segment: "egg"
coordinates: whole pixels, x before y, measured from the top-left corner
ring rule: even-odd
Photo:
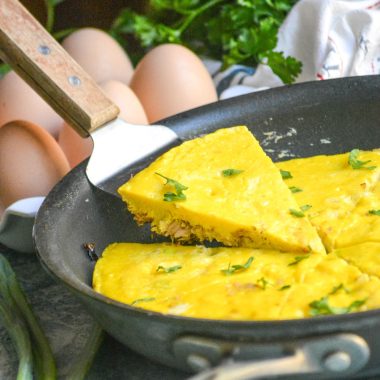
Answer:
[[[106,95],[119,107],[120,111],[119,117],[128,122],[135,124],[148,124],[147,118],[144,110],[139,100],[131,89],[122,82],[114,80],[109,80],[100,84],[100,86]],[[65,153],[71,167],[74,167],[81,162],[91,154],[93,147],[92,139],[90,137],[86,138],[81,137],[71,128],[69,124],[65,123],[59,135],[58,142]]]
[[[55,137],[57,137],[62,126],[63,119],[19,76],[13,71],[9,71],[0,81],[0,126],[14,120],[25,120],[38,125],[42,127]]]
[[[217,100],[217,94],[213,81],[204,64],[192,51],[183,46],[175,44],[163,44],[154,48],[143,57],[138,64],[131,80],[130,86],[140,100],[145,110],[147,116],[150,123],[173,115]]]
[[[62,150],[55,139],[43,128],[30,122],[17,120],[6,124],[0,128],[0,204],[5,208],[16,201],[25,198],[36,196],[45,196],[51,189],[69,170],[69,164]]]
[[[77,30],[64,39],[62,45],[65,49],[82,67],[97,83],[113,79],[118,80],[128,85],[133,72],[133,66],[127,54],[117,41],[104,31],[94,28],[83,28]]]

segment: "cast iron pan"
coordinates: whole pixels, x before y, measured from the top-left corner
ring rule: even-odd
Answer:
[[[301,372],[301,379],[348,378],[361,378],[380,374],[380,310],[338,316],[318,317],[299,320],[273,321],[232,321],[199,319],[164,315],[119,303],[94,292],[91,283],[94,262],[90,261],[82,246],[86,241],[95,243],[98,255],[111,242],[153,242],[149,227],[138,227],[120,199],[104,193],[92,187],[85,177],[85,161],[67,175],[49,194],[38,213],[34,228],[35,245],[42,264],[56,279],[62,282],[80,298],[93,316],[107,332],[124,344],[155,361],[187,371],[205,370],[211,366],[224,365],[221,371],[226,375],[233,368],[231,379],[256,378],[263,372],[268,378],[273,374],[295,372],[287,378],[296,379]],[[306,83],[278,88],[225,100],[176,115],[160,122],[172,128],[185,140],[222,128],[245,124],[261,142],[264,149],[275,161],[292,157],[305,157],[318,154],[343,153],[355,148],[368,149],[380,147],[380,76],[367,76]],[[119,185],[148,164],[155,157],[150,157],[116,179],[111,186]],[[253,365],[251,373],[243,375],[237,371]],[[213,378],[207,370],[199,378]],[[236,368],[230,363],[239,363]],[[230,364],[225,365],[227,357]]]

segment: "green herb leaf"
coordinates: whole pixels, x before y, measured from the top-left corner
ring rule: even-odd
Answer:
[[[141,298],[134,300],[131,304],[132,306],[142,302],[150,302],[155,300],[157,298],[153,297],[144,297],[146,298]]]
[[[295,257],[293,262],[289,263],[288,266],[291,266],[296,265],[303,260],[304,260],[310,257],[310,255],[305,255],[301,256],[297,256]]]
[[[169,267],[164,267],[160,265],[160,266],[157,267],[156,272],[160,272],[171,273],[176,271],[182,268],[182,266],[181,265],[177,265]]]
[[[186,200],[186,196],[183,192],[183,191],[188,189],[188,188],[177,181],[167,177],[159,173],[154,173],[165,179],[166,181],[165,185],[169,185],[174,187],[176,191],[176,193],[170,192],[165,193],[164,196],[163,200],[169,202],[181,200]]]
[[[349,153],[349,157],[348,162],[350,166],[354,169],[363,169],[372,170],[376,169],[376,166],[364,166],[367,164],[370,162],[371,162],[371,160],[363,161],[359,160],[358,157],[360,153],[360,150],[358,149],[354,149]]]
[[[291,288],[291,285],[285,285],[283,286],[278,290],[281,291]]]
[[[0,65],[0,79],[4,76],[10,71],[11,71],[11,68],[9,64],[3,63],[1,64]]]
[[[292,193],[296,193],[304,191],[302,189],[295,186],[290,186],[289,188]]]
[[[282,179],[289,179],[293,178],[293,177],[290,171],[287,171],[280,169],[280,173],[282,177]]]
[[[235,169],[226,169],[222,171],[222,174],[224,177],[228,177],[233,176],[239,174],[243,172],[243,170]]]
[[[366,302],[366,300],[357,300],[352,302],[349,306],[345,307],[332,307],[329,303],[328,296],[324,296],[319,300],[314,301],[309,304],[310,308],[310,313],[312,316],[323,315],[329,315],[346,314],[352,311],[356,310]]]
[[[372,215],[380,216],[380,210],[369,210],[369,212],[368,213]]]
[[[131,34],[140,46],[139,53],[131,58],[137,63],[149,48],[164,43],[176,42],[188,47],[200,56],[204,56],[222,61],[222,70],[233,64],[239,64],[254,67],[261,63],[270,66],[273,71],[285,83],[292,83],[301,71],[302,64],[293,57],[285,57],[282,52],[275,51],[278,31],[280,26],[291,8],[298,0],[182,0],[149,0],[144,8],[144,15],[139,14],[127,8],[122,11],[115,20],[110,31],[115,38],[126,46],[130,39],[125,36]]]
[[[290,214],[294,216],[299,218],[304,217],[305,217],[305,215],[302,211],[294,209],[289,209]]]
[[[262,289],[265,290],[268,284],[270,284],[269,281],[268,281],[263,277],[259,279],[258,278],[257,282]]]
[[[342,283],[337,286],[335,286],[329,294],[330,295],[336,294],[339,290],[343,290],[347,293],[351,293],[350,292]]]
[[[312,206],[307,204],[307,205],[300,206],[301,211],[303,212],[308,211],[311,207],[312,209]]]
[[[248,269],[250,266],[254,258],[251,255],[245,264],[241,265],[238,264],[234,265],[229,264],[228,268],[222,270],[220,271],[226,275],[231,275],[235,273],[236,272],[240,272]]]

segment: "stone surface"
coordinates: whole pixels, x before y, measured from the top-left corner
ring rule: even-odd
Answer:
[[[30,302],[51,345],[57,363],[59,379],[66,379],[65,375],[70,368],[78,354],[82,350],[94,322],[91,317],[73,295],[60,284],[56,283],[44,270],[35,256],[16,252],[0,245],[0,252],[9,260],[16,275]],[[150,379],[181,380],[186,378],[187,374],[152,362],[133,352],[109,336],[106,336],[100,348],[86,379],[91,380],[124,379],[128,378],[133,380]],[[5,329],[0,325],[0,379],[9,380],[16,378],[18,361],[13,345]]]

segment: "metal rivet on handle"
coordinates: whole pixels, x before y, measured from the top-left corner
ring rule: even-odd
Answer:
[[[347,353],[343,351],[339,351],[331,353],[325,357],[324,362],[325,367],[329,370],[335,372],[342,372],[350,368],[352,361],[351,356]]]
[[[38,51],[42,54],[45,55],[49,55],[51,51],[49,47],[45,45],[41,45],[38,47]]]
[[[75,76],[72,76],[68,77],[68,79],[69,83],[73,86],[79,86],[81,83],[81,81],[79,77]]]

